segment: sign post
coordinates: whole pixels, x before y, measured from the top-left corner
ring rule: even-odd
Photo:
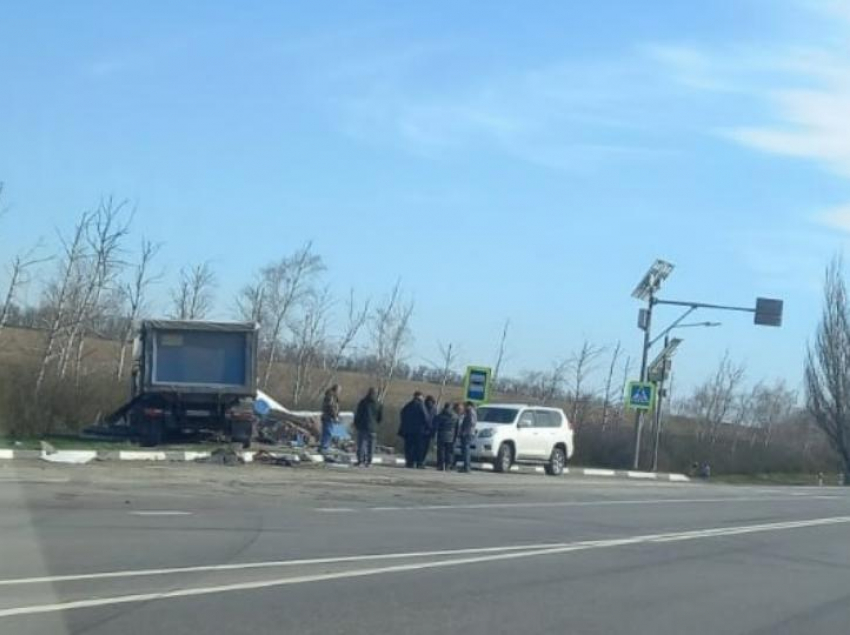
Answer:
[[[489,367],[469,366],[466,371],[464,382],[464,400],[478,404],[489,401],[490,395],[492,371]]]

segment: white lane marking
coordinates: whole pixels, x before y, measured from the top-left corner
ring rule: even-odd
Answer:
[[[690,478],[688,476],[681,474],[672,473],[668,475],[669,481],[674,482],[689,482]]]
[[[587,476],[615,476],[615,471],[608,469],[584,468],[581,472],[582,473]]]
[[[19,478],[10,478],[0,477],[0,483],[36,484],[45,484],[68,483],[71,481],[70,477],[29,477],[23,476]]]
[[[317,508],[313,511],[328,513],[344,510],[348,512],[352,511],[385,512],[408,511],[435,511],[528,508],[551,508],[597,506],[636,505],[680,504],[724,503],[747,502],[821,500],[840,498],[836,495],[826,496],[808,496],[804,498],[783,496],[775,496],[707,498],[643,499],[544,502],[510,503],[477,503],[450,505],[394,506],[379,506],[359,508]]]
[[[192,512],[176,510],[140,510],[136,511],[129,511],[128,514],[138,516],[148,517],[149,516],[187,516],[192,515]]]
[[[14,450],[8,449],[0,448],[0,459],[9,460],[14,458]]]
[[[563,543],[559,546],[532,546],[526,550],[416,563],[404,564],[330,573],[307,575],[261,581],[182,589],[160,592],[96,598],[47,604],[0,609],[0,618],[65,611],[87,608],[242,591],[333,580],[355,578],[378,575],[536,557],[587,550],[610,548],[640,544],[682,541],[823,526],[850,523],[850,515],[806,520],[730,527],[638,536],[615,539],[569,543]]]

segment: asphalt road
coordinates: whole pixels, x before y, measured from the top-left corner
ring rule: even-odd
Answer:
[[[369,471],[295,470],[262,466],[128,466],[121,464],[69,467],[0,462],[0,634],[16,634],[291,633],[523,634],[844,633],[850,620],[850,499],[843,489],[738,487],[483,474],[465,475],[378,468]]]

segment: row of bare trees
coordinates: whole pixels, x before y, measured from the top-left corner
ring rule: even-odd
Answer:
[[[152,314],[154,295],[167,297],[170,308],[165,312],[172,319],[189,320],[236,317],[260,323],[261,350],[260,385],[268,389],[280,361],[288,364],[289,397],[294,405],[315,400],[327,386],[336,381],[340,370],[356,357],[367,360],[380,395],[384,396],[408,356],[412,339],[411,319],[415,305],[398,281],[381,301],[359,300],[352,290],[344,302],[336,302],[324,281],[325,263],[310,243],[259,268],[251,282],[240,289],[230,310],[217,303],[218,278],[210,261],[182,267],[171,287],[153,294],[153,287],[164,282],[156,261],[162,246],[144,238],[137,252],[128,245],[133,211],[125,201],[106,198],[93,209],[80,215],[69,232],[60,232],[54,256],[42,257],[48,250],[42,245],[11,257],[0,301],[0,331],[11,323],[36,328],[43,334],[34,369],[33,394],[38,399],[51,381],[78,383],[88,372],[86,364],[91,338],[118,339],[112,375],[119,381],[127,375],[129,348],[137,321]],[[24,305],[23,298],[34,277],[41,282],[36,304]],[[32,274],[42,264],[38,276]]]
[[[798,405],[798,393],[789,387],[784,380],[779,379],[771,383],[761,381],[749,386],[746,381],[746,369],[742,364],[732,361],[726,352],[712,373],[694,389],[690,396],[679,402],[677,412],[691,418],[696,424],[695,432],[698,439],[712,445],[716,443],[721,433],[727,433],[730,426],[734,426],[733,449],[740,442],[745,442],[752,446],[758,443],[769,446],[777,427],[798,422],[801,409]]]
[[[93,339],[107,338],[119,341],[110,373],[119,382],[128,372],[128,352],[136,321],[152,314],[156,297],[169,299],[169,317],[186,320],[233,317],[260,322],[261,358],[260,385],[286,397],[295,406],[315,403],[327,386],[338,381],[343,369],[369,373],[382,399],[399,376],[435,383],[441,400],[450,386],[461,382],[458,342],[439,343],[439,358],[423,368],[411,369],[413,299],[398,282],[380,299],[357,298],[353,291],[341,300],[334,297],[325,279],[326,264],[311,242],[260,267],[230,303],[217,301],[218,277],[211,262],[186,265],[169,288],[153,291],[166,282],[157,261],[162,246],[144,238],[135,246],[130,229],[135,211],[126,202],[108,198],[79,216],[69,231],[60,233],[53,254],[41,243],[8,258],[6,282],[0,292],[0,331],[15,323],[37,327],[43,334],[33,369],[32,395],[38,400],[52,381],[75,386],[92,370],[87,365]],[[572,353],[554,360],[547,371],[527,371],[512,379],[503,372],[509,356],[510,321],[506,319],[495,348],[494,379],[497,392],[565,406],[574,425],[595,424],[602,431],[620,426],[624,419],[623,387],[630,375],[631,361],[619,343],[604,348],[585,339]],[[796,393],[781,382],[746,385],[745,369],[725,356],[713,373],[679,404],[679,412],[691,418],[698,441],[712,446],[733,425],[735,444],[770,446],[778,426],[800,419]],[[806,369],[806,397],[809,413],[850,467],[850,312],[839,261],[827,273],[823,318],[808,357]],[[34,295],[38,302],[24,307],[24,298]],[[35,294],[26,294],[36,280],[41,284]],[[280,362],[286,362],[288,372],[279,374]],[[0,216],[3,210],[0,184]]]

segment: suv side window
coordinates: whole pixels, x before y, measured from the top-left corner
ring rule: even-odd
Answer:
[[[534,423],[536,418],[533,410],[524,410],[521,414],[518,421],[518,428],[529,427],[533,427],[537,424]]]
[[[550,427],[549,418],[549,411],[543,410],[535,410],[535,427],[540,428],[546,428]]]
[[[561,424],[561,417],[556,411],[546,410],[538,410],[535,414],[536,427],[541,428],[558,428]]]

